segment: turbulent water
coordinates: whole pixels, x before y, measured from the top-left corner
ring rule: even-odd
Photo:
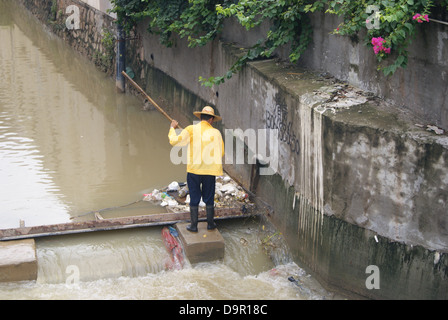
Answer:
[[[264,234],[258,221],[220,222],[220,230],[225,240],[226,250],[224,259],[220,261],[191,265],[187,263],[182,270],[170,270],[165,267],[169,256],[162,241],[160,228],[147,228],[114,232],[97,233],[81,236],[70,236],[42,239],[37,242],[39,267],[37,281],[0,284],[0,297],[6,299],[186,299],[190,300],[215,299],[332,299],[333,295],[322,289],[316,281],[293,262],[275,265],[265,251],[260,238]],[[298,280],[300,285],[294,284],[287,279],[292,276]]]
[[[184,181],[186,167],[173,165],[168,159],[170,150],[167,136],[169,124],[158,112],[143,111],[141,100],[129,95],[116,93],[113,81],[95,69],[91,62],[85,60],[48,32],[14,1],[0,0],[0,171],[1,191],[0,228],[18,227],[22,220],[27,226],[71,221],[70,218],[97,209],[122,205],[141,199],[144,193],[166,185],[172,181]],[[168,270],[165,265],[169,256],[164,245],[159,227],[44,238],[37,238],[38,278],[36,282],[0,283],[0,299],[268,299],[312,299],[333,298],[315,280],[289,259],[285,247],[267,248],[265,240],[275,233],[264,228],[263,222],[257,220],[239,221],[235,220],[218,224],[225,241],[225,258],[221,261],[192,265],[188,264],[181,270]],[[110,210],[103,216],[134,215],[160,211],[160,207],[144,203],[118,211]],[[293,283],[287,279],[292,276],[299,282]]]

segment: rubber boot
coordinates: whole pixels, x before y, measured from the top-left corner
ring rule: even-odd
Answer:
[[[206,206],[207,227],[207,230],[213,230],[217,228],[217,226],[214,221],[214,206]]]
[[[198,206],[190,206],[190,215],[191,221],[190,225],[186,227],[187,230],[191,232],[198,232],[197,223],[198,225]]]

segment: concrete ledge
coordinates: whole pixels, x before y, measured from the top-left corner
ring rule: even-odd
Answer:
[[[191,263],[196,263],[216,260],[224,258],[224,240],[218,229],[207,231],[207,222],[198,222],[198,233],[187,232],[186,227],[190,223],[178,223],[176,226],[187,257]]]
[[[0,242],[0,282],[8,282],[30,280],[37,280],[37,258],[34,238],[24,240]]]

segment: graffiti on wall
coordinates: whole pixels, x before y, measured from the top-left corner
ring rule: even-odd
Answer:
[[[299,136],[295,132],[293,126],[292,121],[288,121],[288,108],[286,104],[277,104],[270,110],[266,110],[266,129],[278,129],[278,139],[282,142],[286,143],[289,147],[292,153],[300,154],[300,143]]]

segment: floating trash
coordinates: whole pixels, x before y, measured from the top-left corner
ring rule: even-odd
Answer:
[[[216,177],[215,194],[215,207],[241,207],[245,214],[248,213],[255,208],[255,204],[250,201],[248,193],[230,177],[227,175]],[[185,183],[173,181],[166,188],[160,189],[155,189],[150,193],[143,195],[143,201],[148,201],[156,203],[163,207],[169,207],[170,211],[185,211],[189,210],[190,197],[188,187]],[[201,200],[198,206],[204,207],[207,205]]]
[[[174,181],[168,185],[168,189],[167,190],[168,192],[173,191],[178,191],[180,189],[179,184],[178,182]]]

